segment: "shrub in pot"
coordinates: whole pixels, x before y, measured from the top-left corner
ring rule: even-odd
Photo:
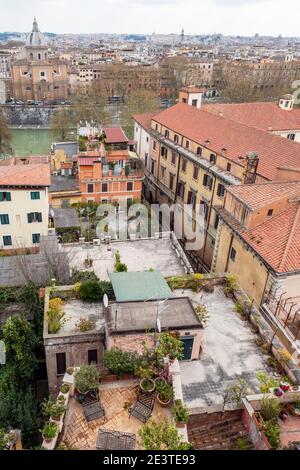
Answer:
[[[280,428],[277,422],[273,421],[275,420],[270,420],[265,423],[264,430],[265,435],[267,438],[271,447],[275,449],[279,448],[281,443],[280,438]]]
[[[58,427],[56,423],[52,422],[47,422],[42,430],[42,435],[44,439],[46,442],[50,442],[53,438],[54,439],[57,434],[58,430]]]
[[[60,389],[61,393],[65,394],[69,392],[70,388],[69,384],[64,383],[64,384],[61,385]]]
[[[165,332],[159,335],[158,341],[158,345],[156,349],[156,354],[158,358],[168,357],[172,360],[177,359],[183,359],[183,343],[176,334]]]
[[[150,393],[154,391],[155,387],[155,383],[153,379],[152,380],[153,373],[153,369],[149,367],[139,367],[136,371],[136,375],[141,378],[140,384],[140,388],[144,391]]]
[[[189,418],[189,412],[187,408],[182,402],[183,401],[179,399],[175,400],[175,401],[172,413],[175,421],[178,426],[181,426],[187,423]]]
[[[82,365],[76,373],[75,378],[75,385],[78,392],[82,394],[86,394],[89,392],[94,392],[98,390],[99,378],[99,373],[96,366],[93,364],[88,365]]]
[[[173,387],[166,380],[159,378],[155,381],[157,396],[158,401],[161,405],[165,406],[169,404],[173,397]]]
[[[59,421],[62,415],[66,410],[66,406],[62,403],[58,401],[57,402],[53,404],[51,411],[51,418],[56,421]]]
[[[278,418],[281,412],[281,405],[279,401],[275,398],[271,398],[266,396],[264,396],[261,401],[261,408],[260,412],[262,417],[265,421],[273,420],[277,421]]]

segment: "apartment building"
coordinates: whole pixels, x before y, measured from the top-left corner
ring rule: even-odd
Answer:
[[[39,245],[40,237],[48,234],[48,213],[49,209],[48,196],[48,189],[51,183],[50,164],[28,164],[26,165],[17,165],[1,166],[0,171],[0,250],[12,250],[26,248],[32,248]]]
[[[276,327],[285,344],[293,349],[300,339],[300,181],[296,182],[269,182],[260,184],[235,186],[227,187],[222,207],[216,207],[218,218],[218,226],[212,266],[212,271],[218,273],[226,272],[235,275],[240,285],[257,306],[263,309],[266,315]]]
[[[127,200],[127,202],[140,201],[142,189],[143,173],[139,160],[136,156],[132,156],[128,150],[115,150],[103,152],[103,151],[88,151],[85,156],[78,156],[78,179],[82,202],[112,203],[118,204],[122,201]]]
[[[300,62],[296,60],[275,62],[254,61],[245,60],[241,61],[229,60],[225,60],[214,63],[214,74],[213,81],[216,86],[223,86],[224,83],[232,83],[245,80],[247,82],[247,86],[251,86],[254,90],[267,91],[272,95],[272,89],[277,89],[278,87],[290,89],[294,81],[300,79]]]
[[[149,145],[147,153],[144,143],[145,175],[145,197],[152,203],[177,203],[184,208],[184,204],[193,204],[194,211],[191,223],[196,230],[196,215],[195,211],[198,205],[205,216],[205,232],[203,248],[195,252],[186,252],[197,271],[210,270],[215,245],[218,215],[214,207],[221,204],[225,193],[225,186],[247,184],[276,180],[300,180],[300,145],[293,141],[276,136],[262,130],[242,124],[207,111],[201,105],[202,91],[194,87],[189,87],[181,90],[178,104],[152,116],[134,116],[135,124],[135,140],[138,140],[139,135],[148,126]],[[181,240],[184,247],[185,241]]]

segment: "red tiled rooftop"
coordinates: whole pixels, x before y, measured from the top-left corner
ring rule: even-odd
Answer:
[[[20,165],[29,164],[40,164],[44,163],[47,164],[51,162],[51,157],[48,155],[33,155],[25,157],[20,157],[16,156],[6,159],[4,159],[0,160],[0,166]]]
[[[217,115],[221,114],[225,117],[239,123],[267,131],[278,130],[293,130],[300,129],[300,108],[294,108],[291,110],[284,110],[279,107],[277,102],[255,102],[253,103],[221,104],[208,104],[203,106],[204,110]]]
[[[102,161],[101,160],[98,153],[98,157],[78,157],[78,165],[80,166],[89,165],[93,165],[95,161],[96,162]]]
[[[140,114],[136,114],[132,116],[135,121],[139,124],[146,130],[150,128],[151,126],[151,121],[154,116],[159,112],[157,111],[155,112],[151,112]]]
[[[294,197],[300,197],[300,181],[298,182],[269,182],[252,185],[247,185],[227,186],[227,191],[248,206],[251,210],[255,210],[282,199]]]
[[[300,201],[289,203],[288,208],[257,226],[251,229],[246,229],[242,226],[234,219],[228,213],[224,208],[220,209],[220,214],[240,235],[275,271],[279,273],[291,272],[300,270]]]
[[[249,151],[253,151],[257,152],[259,157],[258,170],[258,174],[265,178],[270,180],[275,179],[278,167],[284,164],[297,168],[300,167],[300,143],[294,142],[236,122],[215,115],[203,109],[198,109],[183,103],[179,103],[153,116],[152,120],[197,143],[207,147],[212,151],[221,154],[224,147],[227,149],[226,156],[229,159],[241,165],[241,163],[238,157],[245,157]],[[205,143],[208,139],[210,143]]]
[[[51,181],[50,164],[27,164],[25,165],[16,165],[6,166],[0,167],[0,186],[51,186]]]
[[[122,128],[120,127],[107,127],[103,129],[106,135],[106,143],[108,144],[121,143],[127,143],[128,139],[125,134]]]

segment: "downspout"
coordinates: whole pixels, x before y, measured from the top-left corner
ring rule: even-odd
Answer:
[[[208,232],[208,228],[210,223],[210,220],[211,210],[213,202],[215,189],[217,177],[214,177],[214,181],[212,191],[212,196],[210,202],[208,213],[207,222],[207,227],[205,235],[204,245],[203,248],[203,252],[202,267],[205,268],[204,266],[205,252],[207,241]]]
[[[231,237],[228,251],[227,256],[227,258],[224,272],[227,272],[228,270],[228,266],[229,262],[230,252],[232,247],[234,236],[233,231],[231,234]]]

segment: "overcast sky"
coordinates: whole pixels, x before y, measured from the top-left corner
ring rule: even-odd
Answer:
[[[261,34],[291,36],[300,36],[300,11],[299,0],[0,0],[0,31],[30,31],[33,18],[35,14],[41,31],[60,33],[82,32],[111,33],[168,33],[172,32],[179,33],[183,27],[186,34],[191,33],[195,34],[219,32],[224,34],[245,35]]]

